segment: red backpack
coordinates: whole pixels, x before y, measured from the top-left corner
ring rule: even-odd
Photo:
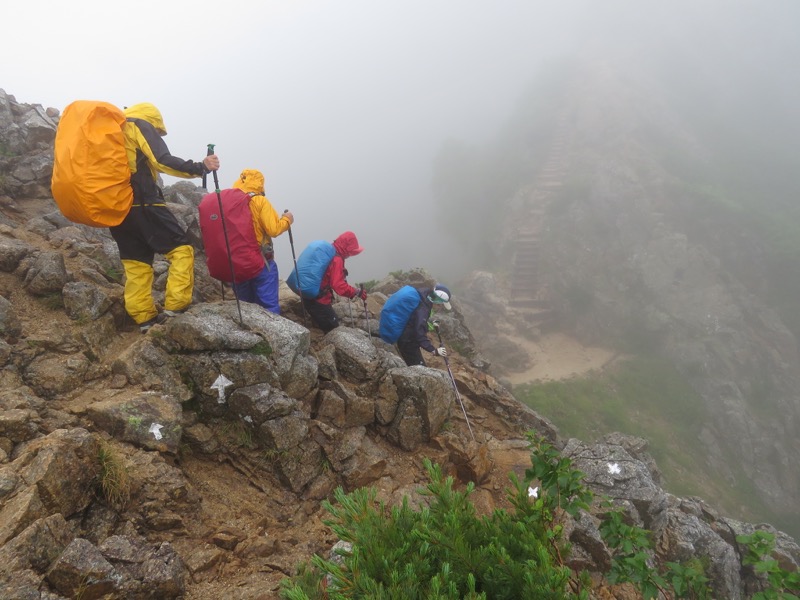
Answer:
[[[261,272],[266,264],[254,231],[252,214],[249,206],[251,198],[249,194],[239,189],[232,188],[221,191],[222,215],[220,211],[220,204],[217,193],[206,194],[201,201],[199,207],[199,222],[210,275],[214,278],[231,284],[234,279],[230,271],[229,250],[237,283],[253,278]],[[225,233],[226,231],[228,243],[226,246]],[[225,227],[223,232],[223,215]]]

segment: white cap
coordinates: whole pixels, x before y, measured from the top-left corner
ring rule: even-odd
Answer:
[[[442,304],[446,310],[451,310],[450,297],[449,290],[445,286],[441,285],[437,285],[433,291],[435,296],[434,302],[438,304]]]

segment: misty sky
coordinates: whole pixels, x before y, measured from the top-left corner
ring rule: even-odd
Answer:
[[[147,101],[159,106],[170,134],[165,139],[174,155],[200,160],[208,143],[215,143],[221,160],[220,185],[228,188],[243,168],[258,168],[265,174],[267,196],[279,211],[288,208],[295,214],[294,238],[298,254],[312,239],[331,239],[347,229],[355,231],[366,251],[348,262],[351,283],[378,278],[393,270],[424,266],[440,277],[458,277],[469,268],[460,262],[459,251],[437,232],[430,188],[432,160],[448,137],[479,144],[490,138],[506,122],[543,61],[575,50],[589,40],[608,39],[633,51],[656,33],[680,41],[684,27],[701,39],[707,25],[724,32],[729,5],[785,7],[786,2],[740,2],[713,0],[677,3],[692,9],[668,19],[676,4],[632,0],[599,1],[475,0],[364,0],[164,1],[142,0],[130,3],[88,0],[65,2],[29,0],[4,4],[0,87],[20,101],[63,109],[73,99],[102,99],[121,106]],[[284,278],[292,267],[289,240],[285,235],[276,240],[277,259]],[[621,24],[612,36],[601,28]]]

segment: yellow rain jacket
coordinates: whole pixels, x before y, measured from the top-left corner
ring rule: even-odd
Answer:
[[[126,275],[124,295],[126,310],[138,324],[152,320],[158,313],[152,294],[153,279],[152,258],[154,249],[163,254],[170,262],[166,285],[164,308],[170,311],[182,311],[191,304],[194,279],[194,252],[183,234],[178,234],[180,227],[164,202],[162,191],[157,184],[159,172],[182,178],[201,177],[206,171],[203,163],[180,159],[172,155],[162,138],[167,133],[161,113],[152,103],[140,103],[123,110],[126,120],[123,131],[134,199],[131,212],[121,226],[111,229],[120,249],[120,256]]]
[[[206,171],[202,162],[181,159],[171,155],[167,146],[162,138],[167,132],[160,112],[152,103],[139,103],[123,110],[127,120],[123,128],[128,162],[131,172],[131,183],[134,193],[134,204],[146,204],[163,203],[163,196],[157,185],[158,172],[181,178],[201,177]]]
[[[239,189],[252,195],[249,207],[252,214],[254,231],[259,244],[263,246],[271,244],[271,238],[276,237],[288,230],[291,225],[288,218],[279,215],[264,194],[264,176],[260,171],[253,169],[245,169],[231,187]]]

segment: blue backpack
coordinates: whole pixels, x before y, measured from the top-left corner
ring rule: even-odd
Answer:
[[[319,240],[311,243],[304,249],[297,260],[296,267],[290,274],[286,281],[292,291],[304,298],[315,299],[322,295],[321,282],[330,263],[336,254],[336,250],[332,243],[323,240]]]
[[[420,295],[416,288],[406,285],[389,297],[382,309],[380,317],[379,334],[382,340],[391,344],[396,343],[406,326],[412,313],[420,304]]]

